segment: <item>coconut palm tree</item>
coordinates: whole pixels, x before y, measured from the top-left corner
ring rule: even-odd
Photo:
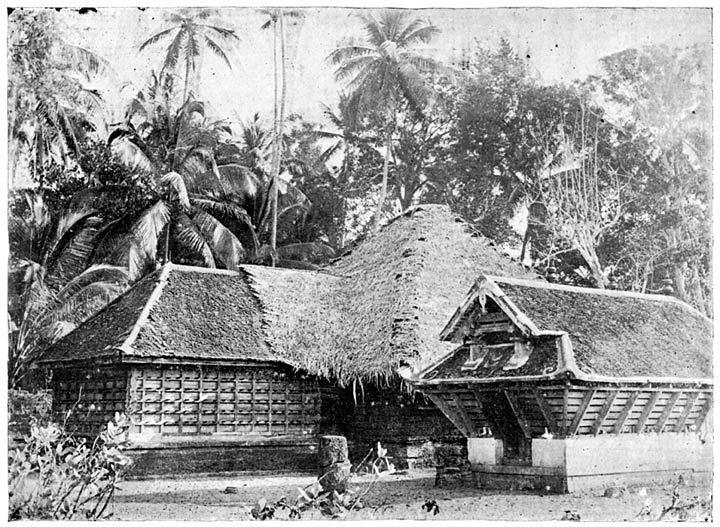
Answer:
[[[410,12],[398,10],[386,10],[376,14],[371,12],[360,15],[366,35],[364,43],[341,46],[328,56],[329,63],[338,66],[333,75],[338,82],[346,82],[349,93],[348,111],[357,119],[373,114],[381,120],[385,136],[385,152],[382,181],[374,223],[374,230],[379,230],[382,211],[387,193],[387,184],[392,145],[392,138],[397,126],[396,113],[397,106],[404,98],[413,110],[421,112],[428,100],[428,93],[421,72],[438,69],[439,65],[433,60],[412,51],[417,44],[427,43],[439,32],[438,28],[425,21],[411,17]]]
[[[168,14],[167,18],[172,27],[159,31],[140,45],[139,49],[140,53],[146,48],[174,35],[164,57],[161,73],[174,72],[180,60],[184,67],[184,85],[182,102],[186,101],[188,96],[191,74],[197,71],[198,62],[205,48],[222,59],[231,70],[233,68],[227,55],[216,39],[227,41],[233,40],[240,41],[234,30],[215,25],[202,23],[214,15],[215,10],[209,9],[183,9],[176,12]]]
[[[262,13],[268,16],[268,20],[262,25],[261,29],[273,28],[273,61],[274,83],[274,118],[272,164],[272,188],[270,198],[270,202],[272,218],[270,243],[273,266],[275,265],[277,242],[278,179],[280,171],[284,122],[284,117],[287,87],[286,74],[285,45],[285,32],[284,25],[285,17],[294,18],[302,18],[304,13],[294,10],[285,10],[276,8],[260,10]],[[280,46],[280,65],[278,68],[278,42]],[[280,79],[282,87],[278,98],[278,87]]]
[[[8,312],[10,325],[8,367],[10,387],[17,386],[28,372],[31,366],[48,347],[125,290],[129,282],[127,269],[98,262],[96,250],[105,232],[105,221],[94,211],[86,208],[70,209],[54,219],[39,195],[27,191],[25,198],[25,212],[9,214],[9,232],[10,246]]]
[[[233,270],[246,258],[246,250],[235,233],[243,226],[250,228],[252,224],[247,210],[249,202],[253,202],[260,187],[260,181],[249,169],[234,162],[240,155],[240,149],[219,139],[230,130],[222,121],[210,122],[206,119],[204,105],[198,101],[188,100],[175,112],[170,106],[170,94],[163,75],[155,78],[147,94],[140,92],[130,104],[125,123],[109,135],[108,142],[121,161],[130,168],[144,170],[152,176],[154,198],[150,205],[137,219],[132,229],[148,260],[155,261],[159,247],[165,262],[172,261],[172,247],[178,252],[199,255],[206,266],[214,267],[219,263]],[[226,164],[218,164],[218,150],[222,150]],[[257,245],[255,238],[251,236],[252,245]]]

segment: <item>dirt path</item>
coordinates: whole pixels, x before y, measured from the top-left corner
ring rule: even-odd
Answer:
[[[602,490],[575,495],[547,495],[477,490],[458,486],[438,488],[434,486],[434,471],[415,471],[408,474],[388,476],[377,483],[363,500],[365,507],[352,513],[347,519],[360,520],[384,519],[497,520],[560,520],[568,510],[575,512],[585,521],[617,521],[632,520],[650,499],[653,518],[671,501],[672,486],[654,486],[632,489],[616,497],[603,497]],[[307,474],[281,476],[231,477],[208,479],[190,479],[131,481],[122,483],[114,508],[114,520],[251,520],[249,509],[262,497],[271,503],[283,496],[293,500],[298,494],[297,488],[311,484],[315,479]],[[711,491],[708,487],[684,486],[681,490],[682,498],[689,499],[696,496],[707,499]],[[426,500],[435,500],[439,508],[438,515],[429,514],[421,509]],[[364,489],[370,480],[368,476],[354,477],[352,486]],[[238,487],[238,494],[227,494],[223,491],[229,486]],[[306,513],[302,519],[319,519],[319,513]],[[288,516],[280,511],[276,517],[282,519]]]

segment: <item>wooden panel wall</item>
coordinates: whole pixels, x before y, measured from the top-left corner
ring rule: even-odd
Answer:
[[[320,396],[317,381],[309,378],[300,378],[289,372],[281,371],[269,367],[243,366],[238,367],[149,365],[133,367],[130,384],[130,405],[134,434],[173,436],[220,434],[266,435],[313,435],[318,433],[320,414]]]
[[[79,367],[56,369],[53,373],[53,409],[60,421],[64,421],[68,411],[71,411],[67,424],[70,431],[78,435],[90,437],[97,435],[101,430],[114,416],[115,412],[122,413],[126,411],[127,393],[127,369],[117,366],[103,366],[96,368],[83,368]]]

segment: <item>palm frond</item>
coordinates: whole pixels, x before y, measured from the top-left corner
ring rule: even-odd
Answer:
[[[178,28],[172,27],[161,31],[152,36],[140,45],[138,51],[141,52],[147,47],[156,43],[161,40],[173,31]]]
[[[123,136],[114,138],[110,145],[112,153],[116,155],[122,164],[131,170],[141,170],[148,173],[155,173],[155,166],[153,162],[142,148],[133,142],[128,134]]]
[[[151,261],[155,260],[158,243],[160,234],[167,225],[170,218],[170,211],[167,204],[164,201],[160,200],[144,211],[132,227],[132,231],[143,250]]]
[[[184,209],[189,209],[190,205],[187,189],[183,177],[176,172],[172,171],[163,175],[160,179],[161,183],[167,186],[170,191],[171,200],[177,200]]]
[[[338,65],[343,63],[348,60],[358,57],[365,56],[377,56],[377,51],[371,47],[355,45],[345,46],[337,49],[330,53],[325,60],[334,65]]]
[[[60,54],[60,58],[67,63],[72,65],[81,70],[88,76],[98,74],[102,75],[113,70],[110,61],[98,54],[88,49],[78,45],[71,44],[67,42],[62,42],[59,48]]]
[[[238,41],[240,40],[240,37],[236,34],[235,30],[233,30],[217,26],[211,25],[200,25],[218,34],[222,37],[228,39],[234,39]]]
[[[196,253],[201,255],[206,266],[212,269],[216,267],[215,259],[210,245],[200,229],[193,220],[186,214],[182,214],[177,218],[176,233],[175,241],[192,252]]]
[[[161,74],[166,71],[172,71],[176,68],[182,46],[183,40],[186,34],[182,29],[176,35],[171,43],[168,47],[161,71]]]
[[[220,46],[207,36],[204,36],[206,45],[209,49],[223,60],[227,64],[228,68],[232,69],[232,65],[229,59],[225,53]]]
[[[238,270],[238,265],[246,259],[246,253],[241,243],[231,231],[215,218],[209,214],[201,210],[197,210],[192,218],[205,238],[212,244],[213,250],[223,264],[227,269]]]
[[[80,274],[65,284],[58,292],[55,298],[56,303],[63,302],[73,296],[87,286],[96,282],[113,283],[119,286],[127,287],[130,280],[129,274],[127,268],[106,264],[97,264],[88,268]]]
[[[433,25],[427,25],[425,26],[415,28],[399,39],[399,43],[402,47],[407,48],[415,45],[419,43],[429,43],[436,35],[440,33],[440,29]]]
[[[375,56],[367,55],[365,56],[360,56],[349,59],[343,62],[343,64],[334,71],[333,75],[336,81],[343,82],[363,71],[367,68],[372,66],[375,61],[380,60]]]

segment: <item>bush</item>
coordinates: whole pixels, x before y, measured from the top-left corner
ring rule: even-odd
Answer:
[[[10,453],[9,466],[9,519],[65,520],[78,519],[95,520],[108,518],[106,511],[114,496],[116,485],[131,461],[122,451],[126,443],[128,424],[124,415],[117,414],[89,447],[85,439],[78,439],[66,433],[63,427],[53,422],[46,425],[35,423],[31,426],[30,435],[22,449],[18,448]]]

